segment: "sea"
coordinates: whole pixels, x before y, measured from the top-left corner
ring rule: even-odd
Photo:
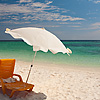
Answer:
[[[61,40],[63,44],[64,44],[66,48],[70,48],[72,51],[72,55],[71,53],[69,57],[67,54],[60,53],[54,54],[53,54],[49,51],[46,53],[42,51],[38,51],[35,58],[35,62],[38,63],[38,62],[41,63],[41,62],[46,63],[57,64],[62,65],[85,67],[93,67],[97,68],[99,67],[100,69],[100,40]],[[29,62],[32,62],[34,56],[34,52],[32,46],[31,46],[27,44],[23,41],[21,40],[11,41],[11,40],[9,41],[5,40],[7,41],[2,40],[4,41],[0,41],[0,59],[13,58],[17,60]]]

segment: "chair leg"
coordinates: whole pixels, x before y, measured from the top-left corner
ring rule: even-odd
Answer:
[[[6,93],[5,87],[2,87],[3,93],[3,94],[7,94]]]
[[[31,92],[33,88],[33,86],[30,90],[29,88],[29,92]]]
[[[12,91],[9,97],[11,98],[13,95],[15,91],[16,90],[12,90]]]

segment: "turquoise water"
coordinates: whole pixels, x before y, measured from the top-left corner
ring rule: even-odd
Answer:
[[[70,48],[71,49],[73,53],[69,56],[66,54],[58,53],[54,55],[55,54],[52,54],[49,50],[47,53],[41,52],[43,51],[38,51],[35,59],[35,62],[44,62],[44,63],[48,62],[54,64],[63,64],[73,66],[90,67],[100,67],[100,42],[99,40],[87,41],[83,40],[85,41],[80,40],[76,41],[71,41],[71,40],[69,41],[62,41],[66,47]],[[33,59],[34,53],[31,46],[27,45],[25,42],[21,41],[0,41],[0,58],[14,58],[18,60],[29,61],[30,63]]]

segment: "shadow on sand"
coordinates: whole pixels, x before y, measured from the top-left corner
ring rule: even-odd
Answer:
[[[6,95],[3,95],[2,89],[0,86],[0,100],[44,100],[48,97],[43,93],[36,93],[32,91],[31,92],[25,91],[16,91],[13,96],[14,97],[10,98]],[[10,90],[6,90],[6,91],[8,94],[9,96],[11,92]]]

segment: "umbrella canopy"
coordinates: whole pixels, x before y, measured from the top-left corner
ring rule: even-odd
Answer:
[[[5,33],[9,33],[10,34],[15,38],[19,38],[23,39],[26,43],[32,46],[33,46],[33,51],[37,51],[41,50],[45,52],[47,52],[49,50],[54,54],[59,53],[57,52],[61,52],[65,54],[66,52],[69,56],[69,53],[73,53],[72,52],[68,47],[66,50],[66,48],[60,40],[54,35],[50,32],[46,30],[43,28],[28,27],[24,28],[20,28],[11,30],[7,28],[5,32]]]
[[[9,33],[11,35],[15,38],[19,38],[23,39],[26,43],[32,46],[33,46],[33,51],[35,51],[35,54],[33,59],[33,63],[34,63],[35,55],[36,57],[36,52],[40,50],[46,52],[49,50],[54,54],[59,53],[57,52],[62,52],[63,54],[68,53],[66,54],[70,55],[68,54],[73,52],[68,48],[66,50],[66,48],[60,40],[54,35],[50,32],[46,30],[43,28],[27,27],[25,28],[20,28],[11,30],[7,28],[5,32],[5,33]],[[26,82],[27,83],[31,70],[32,66],[34,65],[32,64],[30,68],[28,76]]]

